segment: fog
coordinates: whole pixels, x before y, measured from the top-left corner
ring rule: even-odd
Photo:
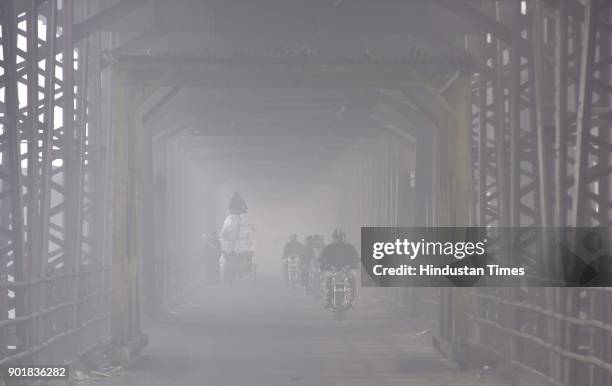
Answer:
[[[323,234],[329,237],[339,222],[337,210],[339,197],[339,193],[331,186],[320,184],[306,184],[269,180],[232,180],[226,182],[216,190],[216,204],[217,212],[216,223],[220,229],[224,219],[228,199],[234,191],[240,191],[249,206],[249,220],[255,229],[256,251],[255,257],[257,262],[259,272],[272,276],[280,274],[280,262],[285,242],[289,241],[289,236],[295,232],[302,240],[308,235],[315,234]]]
[[[171,0],[0,0],[0,351],[0,386],[36,384],[54,379],[57,385],[366,386],[390,385],[551,386],[608,386],[612,384],[612,309],[607,288],[611,288],[612,142],[612,13],[610,0]],[[377,277],[370,270],[376,264],[390,272],[410,272],[406,266],[441,258],[421,253],[414,263],[400,253],[372,256],[370,246],[397,247],[406,234],[452,238],[462,249],[473,234],[482,235],[483,254],[464,253],[451,264],[500,264],[500,272],[527,272],[502,283],[481,273],[474,281],[449,274],[416,282],[408,277]],[[42,366],[66,366],[62,377],[40,375]],[[413,246],[427,240],[415,236]]]

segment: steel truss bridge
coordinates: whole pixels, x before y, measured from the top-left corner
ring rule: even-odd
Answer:
[[[612,0],[379,1],[355,0],[306,2],[264,0],[259,8],[247,2],[124,0],[1,0],[0,9],[0,365],[72,361],[100,344],[138,352],[146,344],[139,313],[159,314],[196,279],[188,267],[201,229],[214,226],[212,202],[208,213],[193,213],[186,204],[199,202],[228,176],[282,178],[290,172],[297,180],[327,180],[348,197],[338,211],[344,227],[354,234],[362,226],[443,225],[514,226],[610,226],[612,205]],[[525,289],[389,289],[392,298],[435,326],[437,349],[452,357],[454,349],[484,350],[537,379],[556,385],[604,386],[612,383],[612,298],[609,288],[580,289],[533,288]],[[527,240],[519,249],[537,262],[539,240]],[[261,27],[267,14],[276,21]]]

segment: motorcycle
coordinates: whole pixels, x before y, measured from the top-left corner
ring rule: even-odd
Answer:
[[[310,285],[309,289],[311,294],[313,295],[316,300],[321,299],[324,287],[324,282],[322,282],[322,278],[320,266],[317,262],[313,262],[310,267],[309,272],[309,281]]]
[[[287,278],[289,286],[293,289],[297,287],[299,280],[300,276],[299,275],[300,260],[299,256],[292,255],[287,258]]]
[[[253,253],[249,252],[243,253],[228,253],[224,254],[224,262],[223,269],[224,281],[226,285],[232,285],[237,280],[246,279],[255,285],[256,280],[256,267],[253,261]]]
[[[331,309],[338,321],[343,321],[347,311],[352,307],[353,297],[351,282],[347,268],[342,268],[340,269],[333,270],[330,278],[331,282],[329,290],[333,291],[331,299]]]

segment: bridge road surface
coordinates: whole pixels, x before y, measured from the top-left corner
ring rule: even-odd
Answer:
[[[436,386],[501,386],[507,384],[493,380],[494,375],[486,371],[465,372],[458,369],[451,363],[441,359],[431,347],[431,334],[410,325],[407,319],[398,317],[383,296],[382,289],[360,289],[357,307],[350,311],[345,321],[339,322],[318,302],[300,290],[291,290],[281,282],[260,279],[255,287],[242,284],[232,287],[200,287],[173,309],[170,315],[163,320],[147,326],[150,344],[130,368],[112,377],[86,381],[91,385],[124,386],[340,386],[389,386],[393,385]]]

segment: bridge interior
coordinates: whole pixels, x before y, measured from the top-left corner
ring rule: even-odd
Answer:
[[[498,384],[468,371],[494,362],[510,369],[515,381],[527,384],[604,386],[612,383],[612,304],[609,289],[514,288],[483,289],[415,288],[365,290],[353,320],[342,326],[322,319],[327,314],[308,300],[277,285],[282,247],[290,233],[330,233],[336,226],[346,230],[348,240],[358,246],[362,226],[610,226],[612,161],[611,114],[612,2],[607,0],[409,0],[259,0],[2,0],[0,8],[0,365],[76,363],[102,347],[117,366],[148,348],[155,354],[149,375],[129,374],[112,384],[196,384],[208,374],[213,384],[252,384],[247,373],[229,375],[232,368],[198,363],[232,361],[220,335],[238,350],[262,343],[245,336],[238,342],[224,327],[237,325],[238,337],[252,329],[268,342],[253,368],[258,384],[425,384]],[[262,275],[255,289],[202,287],[202,233],[219,230],[231,191],[242,191],[257,231],[257,263]],[[173,370],[197,373],[183,378],[164,379],[162,346],[197,338],[200,347],[191,359],[177,348]],[[425,352],[428,358],[447,358],[421,377],[416,365],[395,373],[382,362]],[[299,375],[266,372],[276,359],[292,368],[291,355],[306,362]],[[527,240],[518,249],[537,264],[540,240]],[[345,367],[324,379],[324,358]],[[293,335],[297,320],[309,320],[304,330]],[[284,308],[295,315],[283,320]],[[465,372],[450,370],[457,363]]]

